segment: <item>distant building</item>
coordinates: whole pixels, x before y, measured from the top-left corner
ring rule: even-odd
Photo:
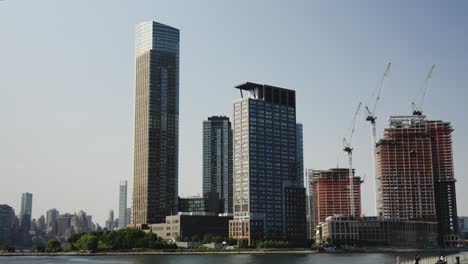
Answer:
[[[0,244],[5,243],[8,245],[10,245],[14,243],[15,235],[15,217],[16,219],[15,213],[13,208],[5,204],[0,204]]]
[[[59,216],[59,211],[56,209],[51,209],[47,211],[46,216],[46,233],[52,235],[52,236],[57,234],[58,230],[57,223]]]
[[[413,221],[406,221],[386,219],[375,217],[359,217],[355,218],[350,216],[330,216],[318,225],[316,239],[316,243],[320,244],[325,242],[332,245],[339,245],[341,244],[367,246],[386,246],[410,248],[420,248],[435,247],[437,244],[437,222]]]
[[[312,183],[313,207],[314,212],[312,213],[314,217],[312,226],[315,226],[324,221],[327,217],[335,215],[351,215],[350,191],[349,176],[349,168],[333,168],[328,170],[313,170],[309,180]],[[353,176],[354,189],[354,201],[355,215],[357,216],[361,215],[361,178],[357,176]]]
[[[119,191],[119,228],[123,228],[127,226],[127,182],[126,180],[120,182]]]
[[[30,193],[23,193],[21,199],[21,206],[19,218],[22,223],[23,219],[26,220],[24,217],[24,215],[28,215],[27,220],[29,222],[31,221],[32,211],[32,196],[34,196]],[[27,224],[30,225],[30,223]]]
[[[70,221],[71,229],[76,233],[88,232],[92,230],[90,228],[91,224],[87,222],[89,218],[88,217],[84,211],[79,211],[78,214],[76,214],[72,216]]]
[[[468,240],[468,217],[464,216],[460,216],[459,218],[458,216],[458,224],[461,238],[465,240]]]
[[[212,193],[207,193],[202,197],[197,197],[179,198],[179,212],[208,212],[217,214],[224,213],[225,205],[224,200],[219,198],[219,194],[216,192],[210,192]]]
[[[419,115],[390,117],[388,125],[385,129],[383,138],[377,142],[377,175],[378,207],[379,215],[389,219],[416,221],[417,220],[438,222],[439,242],[441,246],[455,247],[458,243],[458,233],[454,170],[453,165],[452,136],[453,131],[450,122],[426,120],[425,116]]]
[[[232,212],[232,134],[231,123],[228,117],[222,116],[211,116],[207,121],[203,121],[203,194],[217,192],[224,202],[224,207],[223,211],[230,213]]]
[[[135,106],[134,154],[134,169],[132,218],[134,226],[164,222],[165,216],[177,211],[178,193],[179,101],[179,30],[157,22],[150,21],[139,23],[136,27],[135,55],[136,59]]]
[[[132,221],[131,220],[132,215],[131,210],[131,208],[127,208],[126,211],[126,222],[125,226],[126,226],[130,225]]]
[[[106,226],[107,230],[113,230],[114,224],[114,212],[115,211],[111,210],[109,212],[108,220],[106,222]]]
[[[215,236],[221,236],[227,238],[229,234],[228,229],[228,222],[234,218],[228,214],[221,214],[219,215],[211,213],[190,213],[180,212],[176,215],[167,216],[164,223],[150,225],[150,231],[160,237],[166,240],[175,240],[179,237],[182,241],[188,238],[192,239],[195,237],[201,240],[207,234]]]
[[[306,239],[305,196],[305,189],[302,182],[298,180],[296,106],[296,91],[282,88],[248,82],[234,87],[240,90],[242,98],[234,102],[233,109],[233,157],[234,162],[233,189],[233,204],[234,220],[230,221],[230,237],[252,244],[259,240],[286,240],[303,245]],[[244,96],[244,91],[249,94]]]
[[[71,220],[73,216],[74,215],[70,214],[66,213],[68,214],[60,215],[59,216],[57,220],[57,235],[63,239],[61,240],[65,240],[69,237],[66,237],[70,234],[71,226]]]

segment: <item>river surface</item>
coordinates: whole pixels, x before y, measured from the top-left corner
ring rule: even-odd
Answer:
[[[195,264],[277,264],[281,263],[294,264],[304,264],[308,263],[325,264],[337,264],[341,263],[350,264],[396,264],[397,254],[370,253],[362,254],[354,253],[356,254],[310,254],[298,255],[294,254],[290,255],[284,254],[246,255],[157,255],[135,256],[56,256],[49,257],[45,256],[38,257],[30,256],[0,257],[0,263],[23,264],[35,263],[42,264],[57,264],[61,263],[84,264],[89,264],[93,263],[102,264]]]

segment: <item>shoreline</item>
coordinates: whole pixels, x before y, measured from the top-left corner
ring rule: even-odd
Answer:
[[[392,249],[368,249],[345,251],[320,252],[312,250],[273,250],[235,250],[215,251],[217,250],[209,251],[192,251],[188,250],[184,251],[143,251],[139,252],[135,251],[117,252],[97,252],[93,253],[81,252],[64,252],[50,253],[28,252],[0,252],[0,257],[16,257],[21,256],[48,257],[71,256],[133,256],[156,255],[246,255],[250,254],[254,255],[275,254],[296,255],[313,254],[361,254],[365,253],[369,254],[374,253],[402,254],[419,253],[438,253],[442,252],[455,254],[464,252],[468,249]]]

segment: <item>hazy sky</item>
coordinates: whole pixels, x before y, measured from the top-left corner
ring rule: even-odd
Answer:
[[[467,171],[468,127],[467,115],[468,53],[468,1],[164,1],[91,1],[7,0],[0,3],[0,203],[12,205],[18,213],[22,192],[33,192],[33,217],[37,217],[50,208],[57,208],[61,213],[84,210],[102,224],[110,209],[118,210],[118,181],[125,179],[132,183],[134,76],[134,27],[140,21],[153,20],[179,28],[181,33],[180,54],[180,195],[184,196],[202,193],[202,121],[211,115],[232,115],[232,102],[240,97],[234,86],[245,81],[264,83],[297,90],[297,119],[304,124],[304,163],[306,168],[326,169],[340,164],[346,166],[347,159],[341,150],[342,138],[348,133],[354,109],[360,99],[366,104],[379,81],[388,62],[394,64],[377,112],[379,137],[390,115],[410,114],[410,104],[418,92],[431,65],[437,65],[424,108],[429,118],[451,121],[455,130],[453,135],[458,207],[459,215],[468,215]],[[362,190],[364,214],[374,213],[370,130],[362,114],[358,121],[354,145],[355,166],[359,175],[366,175]]]

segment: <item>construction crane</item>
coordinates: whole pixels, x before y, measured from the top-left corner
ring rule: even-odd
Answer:
[[[372,108],[372,112],[366,105],[366,121],[369,121],[371,126],[371,136],[372,152],[373,174],[373,178],[375,182],[374,191],[374,196],[376,201],[378,199],[377,194],[377,189],[376,156],[375,158],[376,152],[376,122],[377,116],[376,118],[375,112],[383,90],[385,80],[388,78],[390,70],[391,64],[389,62],[384,73],[381,81],[378,88],[375,102]],[[377,207],[378,201],[376,204],[376,214],[378,210]]]
[[[353,149],[351,143],[352,145],[352,140],[355,130],[355,126],[357,119],[357,117],[360,111],[362,103],[360,101],[357,108],[352,121],[352,127],[350,135],[348,139],[344,138],[343,139],[343,150],[348,154],[349,164],[349,179],[350,201],[350,208],[351,216],[355,216],[355,208],[354,187],[354,177],[352,161],[352,155]]]
[[[412,102],[412,107],[413,115],[416,115],[421,116],[423,112],[422,109],[424,102],[425,97],[428,89],[430,80],[432,79],[432,75],[436,65],[432,65],[432,66],[427,76],[426,77],[423,88],[422,87],[422,92],[420,104],[418,105],[414,102]],[[416,102],[416,97],[415,100]]]

